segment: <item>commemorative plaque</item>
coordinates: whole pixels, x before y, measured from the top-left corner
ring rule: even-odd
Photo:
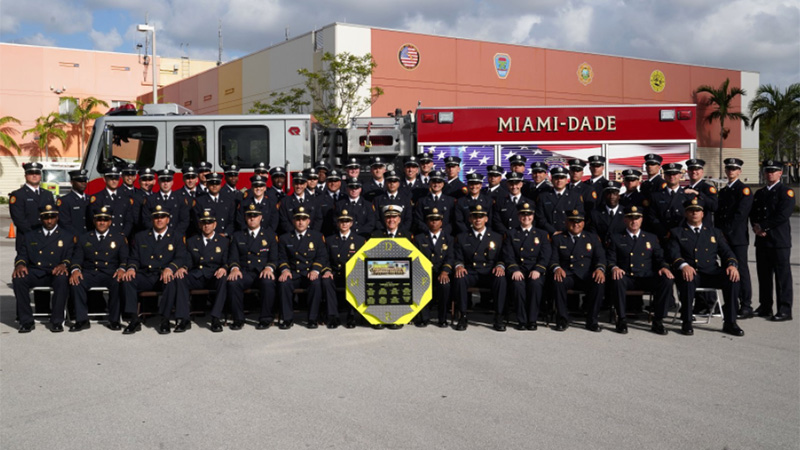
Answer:
[[[346,293],[347,301],[372,324],[407,324],[431,300],[432,292],[431,272],[432,266],[430,262],[411,242],[404,238],[372,238],[363,246],[346,264]]]

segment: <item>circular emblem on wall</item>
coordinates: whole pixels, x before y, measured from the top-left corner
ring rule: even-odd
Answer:
[[[499,78],[503,79],[507,78],[510,71],[511,59],[509,55],[504,53],[497,53],[494,57],[494,63],[496,72]]]
[[[588,63],[584,62],[584,63],[580,64],[577,71],[578,78],[579,82],[585,86],[591,83],[593,79],[594,75],[592,67]]]
[[[653,91],[659,93],[663,91],[665,87],[666,82],[664,73],[659,70],[654,70],[650,75],[650,85]]]
[[[412,44],[404,44],[400,49],[398,53],[398,58],[401,65],[405,68],[409,70],[413,70],[418,66],[420,58],[419,52],[416,46]]]

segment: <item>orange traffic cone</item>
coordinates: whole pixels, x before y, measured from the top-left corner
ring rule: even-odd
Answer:
[[[9,232],[7,238],[10,239],[14,239],[16,238],[16,234],[15,229],[13,222],[12,222],[10,226]]]

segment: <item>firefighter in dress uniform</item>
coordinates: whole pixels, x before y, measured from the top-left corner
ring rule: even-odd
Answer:
[[[379,211],[388,204],[394,204],[402,207],[403,213],[401,219],[400,228],[405,231],[410,232],[413,221],[413,215],[412,199],[405,191],[400,189],[400,176],[394,169],[386,172],[384,176],[385,184],[385,192],[375,197],[372,203],[374,210]],[[375,221],[379,224],[379,228],[383,228],[382,221]]]
[[[327,328],[332,329],[337,328],[340,322],[338,308],[340,297],[336,288],[345,289],[346,275],[346,262],[366,243],[365,238],[351,231],[354,219],[346,208],[338,213],[336,220],[337,232],[327,237],[326,242],[330,265],[322,274],[322,286],[328,310]],[[356,326],[356,317],[357,311],[348,302],[347,307],[348,311],[345,325],[350,330]]]
[[[432,209],[436,208],[443,217],[443,231],[447,234],[453,235],[453,209],[455,205],[455,199],[447,195],[443,194],[444,182],[444,172],[437,170],[431,172],[428,185],[429,193],[419,199],[415,206],[414,215],[414,224],[411,229],[415,232],[426,232],[428,229],[425,219]]]
[[[457,156],[450,156],[445,159],[445,167],[446,181],[443,188],[442,193],[451,197],[456,200],[466,194],[466,185],[460,180],[459,175],[461,171],[461,158]]]
[[[345,198],[340,198],[336,205],[336,214],[338,215],[342,210],[347,209],[350,217],[353,217],[353,223],[351,231],[365,238],[370,237],[376,226],[376,220],[374,208],[372,204],[361,197],[362,185],[358,178],[348,178],[346,181],[348,187]]]
[[[644,290],[653,292],[654,303],[653,307],[654,317],[650,330],[659,335],[666,335],[667,331],[663,325],[663,318],[666,316],[673,290],[674,277],[665,260],[663,250],[656,236],[649,232],[642,231],[643,214],[641,206],[632,205],[625,208],[624,213],[625,229],[610,235],[607,251],[607,264],[610,271],[609,284],[609,291],[617,311],[616,331],[622,334],[627,334],[626,307],[626,290]]]
[[[294,213],[298,208],[303,207],[305,212],[310,218],[310,228],[315,231],[321,232],[322,226],[322,215],[317,205],[315,198],[307,192],[307,180],[304,173],[298,172],[294,177],[293,193],[281,199],[279,205],[279,232],[284,233],[289,233],[295,230],[294,221]]]
[[[728,182],[725,187],[719,189],[719,204],[714,219],[715,227],[721,230],[739,263],[740,285],[738,315],[741,320],[753,317],[752,298],[752,287],[748,263],[749,233],[748,219],[753,205],[753,196],[750,188],[739,179],[743,161],[737,158],[728,158],[723,161]]]
[[[533,227],[534,217],[534,208],[532,203],[524,203],[518,208],[518,212],[520,225],[508,230],[504,238],[503,253],[509,280],[511,295],[516,306],[518,323],[516,329],[535,331],[538,327],[537,323],[545,281],[545,276],[551,255],[550,237],[547,232]],[[505,302],[503,298],[497,303],[496,314],[507,317],[510,310],[505,308]]]
[[[723,332],[736,336],[743,336],[744,332],[736,324],[739,283],[738,262],[726,241],[721,231],[704,224],[704,200],[698,197],[694,197],[684,203],[686,221],[681,225],[671,230],[667,248],[667,260],[671,261],[682,306],[681,314],[683,335],[693,335],[692,316],[692,303],[697,287],[709,287],[723,290],[724,303],[723,308]],[[722,261],[723,267],[716,262],[718,257]]]
[[[94,218],[94,229],[79,236],[75,246],[71,262],[69,283],[76,314],[76,321],[68,330],[76,332],[89,327],[88,314],[88,292],[93,287],[104,287],[108,289],[108,313],[109,329],[116,331],[122,330],[120,319],[122,284],[125,274],[127,262],[129,258],[129,247],[127,238],[120,232],[113,233],[110,229],[113,212],[109,206],[100,208]]]
[[[200,218],[206,209],[212,210],[216,219],[216,232],[224,236],[229,237],[234,233],[237,209],[233,195],[224,191],[222,184],[222,178],[220,174],[212,172],[206,175],[206,182],[207,192],[196,199],[192,205],[194,210],[194,216]]]
[[[297,288],[306,288],[309,308],[307,327],[312,330],[318,327],[318,317],[321,300],[321,286],[320,275],[328,266],[328,259],[326,246],[324,238],[320,232],[310,228],[311,217],[304,206],[298,206],[293,212],[293,229],[279,237],[278,244],[279,275],[278,282],[278,291],[281,304],[283,321],[279,325],[280,329],[285,330],[292,327],[294,318],[293,303],[293,291]]]
[[[598,312],[603,299],[604,291],[606,259],[602,243],[596,234],[584,231],[585,219],[583,212],[576,209],[568,214],[565,229],[560,233],[552,236],[552,253],[549,268],[553,276],[556,305],[556,324],[553,330],[562,331],[568,329],[569,319],[567,304],[567,293],[571,288],[585,291],[585,306],[587,316],[585,328],[596,333],[602,330],[598,322]]]
[[[93,227],[93,219],[95,214],[103,207],[110,207],[113,212],[111,231],[115,233],[120,232],[127,236],[131,235],[135,222],[133,214],[134,199],[119,189],[121,173],[117,167],[110,167],[105,169],[104,174],[105,188],[94,195],[90,199],[90,205],[87,209],[87,215],[85,219],[88,229]]]
[[[30,229],[24,236],[19,244],[12,275],[12,284],[16,302],[16,309],[20,325],[19,333],[27,333],[34,329],[33,310],[31,306],[30,289],[37,287],[53,287],[50,324],[52,332],[62,332],[68,291],[68,268],[70,264],[75,237],[68,231],[58,226],[59,209],[52,203],[46,203],[39,206],[39,215],[42,226]]]
[[[668,232],[679,225],[684,219],[684,209],[683,204],[693,196],[684,193],[684,189],[680,184],[682,173],[682,165],[678,163],[670,163],[663,166],[665,180],[660,187],[653,187],[649,197],[644,200],[645,212],[644,229],[655,233],[664,247],[668,239]]]
[[[476,205],[470,213],[470,220],[472,224],[470,231],[458,235],[455,240],[454,271],[454,295],[458,320],[455,329],[459,331],[467,330],[468,322],[467,318],[468,300],[468,288],[475,286],[491,287],[495,304],[505,299],[507,286],[505,275],[505,265],[502,259],[502,236],[490,230],[486,226],[488,215],[481,205]],[[505,331],[506,326],[501,315],[495,315],[493,328],[498,331]]]
[[[217,224],[213,209],[207,209],[202,212],[198,219],[198,227],[201,233],[187,239],[188,267],[188,272],[184,279],[184,283],[179,287],[185,291],[180,295],[190,298],[190,291],[196,289],[212,289],[216,291],[210,315],[212,319],[210,328],[213,333],[222,331],[220,319],[227,296],[227,283],[230,239],[215,232]],[[231,325],[232,330],[242,329],[243,321],[238,316]]]
[[[530,165],[533,181],[523,186],[522,194],[537,204],[540,195],[546,192],[551,192],[553,189],[552,183],[548,180],[548,166],[545,162],[536,161]]]
[[[260,304],[260,315],[256,330],[264,330],[270,328],[274,320],[273,309],[276,293],[276,276],[278,261],[278,239],[273,229],[263,226],[263,211],[251,203],[245,211],[245,228],[234,233],[230,244],[228,265],[229,269],[228,282],[228,289],[232,314],[236,325],[244,325],[244,291],[249,288],[254,288],[258,289]]]
[[[187,258],[184,238],[169,227],[170,213],[161,205],[156,205],[152,213],[152,228],[137,233],[131,244],[131,250],[123,285],[125,304],[124,312],[133,317],[122,334],[133,334],[141,329],[141,321],[137,313],[138,295],[141,291],[162,290],[159,313],[163,318],[158,330],[159,334],[169,334],[173,328],[170,319],[173,308],[178,321],[174,332],[183,332],[192,327],[189,317],[189,299],[183,288],[184,278],[187,272]]]
[[[144,201],[142,208],[142,222],[146,230],[153,228],[153,213],[159,205],[162,211],[166,211],[171,215],[170,228],[179,236],[184,237],[189,226],[191,203],[185,198],[173,192],[172,189],[174,182],[174,170],[166,168],[157,172],[158,178],[157,183],[159,187],[158,191]]]
[[[640,188],[641,180],[641,173],[639,170],[631,169],[622,170],[623,182],[625,190],[620,199],[620,203],[623,207],[636,206],[641,209],[643,208],[645,196],[642,193]]]
[[[492,221],[488,222],[492,230],[503,236],[509,229],[519,226],[518,207],[525,203],[532,205],[534,204],[532,199],[526,197],[521,194],[523,183],[522,175],[517,172],[509,172],[506,177],[507,194],[502,197],[498,196],[493,205],[491,212]]]
[[[619,233],[625,229],[624,216],[624,208],[619,204],[621,184],[615,181],[609,181],[602,194],[602,203],[597,207],[590,211],[587,230],[591,232],[596,233],[603,243],[607,243],[611,236]]]
[[[503,171],[501,166],[497,165],[491,165],[487,167],[487,179],[488,185],[481,188],[481,192],[491,197],[493,201],[508,194],[508,191],[503,180]]]
[[[277,202],[271,197],[267,195],[266,177],[261,175],[253,175],[250,179],[251,185],[251,189],[243,194],[243,198],[237,213],[237,230],[243,230],[247,229],[245,212],[249,210],[251,205],[253,205],[262,212],[262,226],[269,228],[274,232],[277,230],[279,222],[279,214]]]
[[[568,179],[567,169],[559,166],[551,168],[551,176],[553,185],[550,191],[541,193],[538,198],[536,205],[535,223],[537,228],[541,229],[547,232],[552,236],[563,231],[567,221],[567,217],[572,211],[577,210],[582,216],[584,213],[584,207],[589,207],[583,203],[583,196],[576,192],[567,189]]]
[[[792,320],[793,290],[790,257],[793,237],[791,230],[790,219],[796,202],[794,191],[781,181],[784,165],[781,161],[767,160],[762,163],[766,186],[758,190],[754,197],[750,220],[755,237],[757,272],[759,283],[759,306],[756,312],[760,317],[769,317],[773,321],[783,321]],[[773,313],[773,281],[774,281],[777,310]]]
[[[469,218],[470,208],[476,205],[480,204],[484,210],[489,211],[488,224],[492,224],[492,210],[494,202],[492,197],[482,192],[483,176],[476,172],[467,175],[467,193],[456,201],[454,212],[454,234],[458,234],[463,233],[469,230]]]
[[[649,199],[650,195],[654,192],[660,191],[665,181],[660,174],[663,158],[659,155],[650,153],[644,156],[645,166],[648,175],[648,179],[643,182],[641,186],[641,191],[645,199]]]
[[[69,172],[72,187],[71,191],[58,199],[56,203],[59,210],[59,225],[77,236],[81,235],[87,231],[86,220],[86,211],[89,205],[89,199],[85,192],[88,181],[88,171],[81,169]]]
[[[385,182],[384,175],[386,171],[385,161],[380,157],[376,157],[371,160],[370,169],[372,177],[362,185],[362,195],[368,202],[372,202],[376,197],[385,192]]]
[[[453,303],[450,294],[451,290],[450,275],[453,269],[454,255],[454,241],[453,237],[442,232],[442,216],[437,209],[432,209],[425,219],[428,226],[428,232],[418,234],[414,236],[414,244],[428,259],[432,264],[431,274],[433,278],[432,282],[433,297],[438,303],[438,326],[442,328],[447,326],[447,313]],[[426,327],[430,320],[429,303],[416,317],[415,325],[419,327]]]

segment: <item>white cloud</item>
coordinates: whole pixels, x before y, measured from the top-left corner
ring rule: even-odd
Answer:
[[[104,51],[113,51],[123,44],[123,40],[116,28],[112,28],[109,32],[105,33],[92,29],[89,34],[94,46],[94,49]]]
[[[37,34],[27,37],[20,39],[18,43],[30,45],[45,46],[54,46],[56,43],[55,39],[44,36],[42,33],[37,33]]]

